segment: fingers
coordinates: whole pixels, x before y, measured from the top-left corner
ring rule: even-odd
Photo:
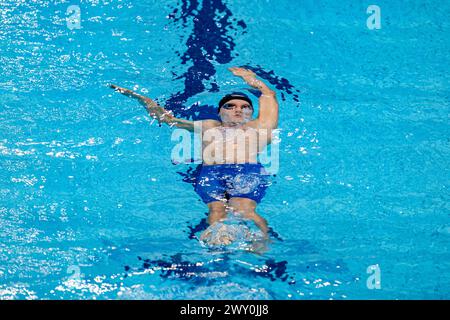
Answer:
[[[127,94],[131,94],[133,93],[132,91],[122,87],[116,86],[118,85],[110,84],[109,87],[122,94],[129,95]]]
[[[238,67],[233,67],[229,69],[233,72],[247,72],[248,70],[244,68]]]
[[[249,76],[255,76],[255,73],[252,71],[248,69],[240,67],[231,67],[227,69],[232,72],[234,75],[242,77]]]
[[[118,91],[122,92],[126,90],[126,89],[120,87],[114,84],[110,84],[109,87],[117,91]]]
[[[248,69],[246,69],[239,67],[231,67],[227,69],[230,70],[232,72],[246,71]]]

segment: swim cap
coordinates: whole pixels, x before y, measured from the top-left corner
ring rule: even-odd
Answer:
[[[218,111],[220,111],[220,108],[229,101],[235,99],[243,100],[249,103],[253,110],[253,105],[251,100],[245,93],[239,92],[233,92],[233,93],[225,95],[220,101],[219,104]]]

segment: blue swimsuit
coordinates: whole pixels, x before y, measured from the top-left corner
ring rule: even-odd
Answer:
[[[239,197],[251,199],[258,203],[262,200],[268,185],[268,175],[260,163],[247,163],[243,164],[229,164],[207,165],[202,165],[201,169],[197,177],[197,181],[195,186],[195,190],[202,199],[205,204],[209,203],[213,201],[222,201],[234,197]]]

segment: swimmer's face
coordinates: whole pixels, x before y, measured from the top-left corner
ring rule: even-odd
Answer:
[[[220,108],[219,116],[220,116],[222,122],[244,123],[249,121],[252,117],[253,113],[253,107],[245,100],[234,99],[229,101]]]

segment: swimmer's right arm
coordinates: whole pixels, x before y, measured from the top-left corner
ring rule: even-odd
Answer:
[[[194,132],[194,126],[195,122],[193,121],[182,119],[177,118],[172,115],[171,112],[158,105],[155,101],[150,98],[141,95],[129,89],[123,88],[113,84],[109,86],[120,93],[124,95],[138,100],[140,104],[144,106],[148,112],[150,116],[157,120],[160,123],[165,123],[172,127],[173,126],[178,128],[185,129],[191,132]]]

